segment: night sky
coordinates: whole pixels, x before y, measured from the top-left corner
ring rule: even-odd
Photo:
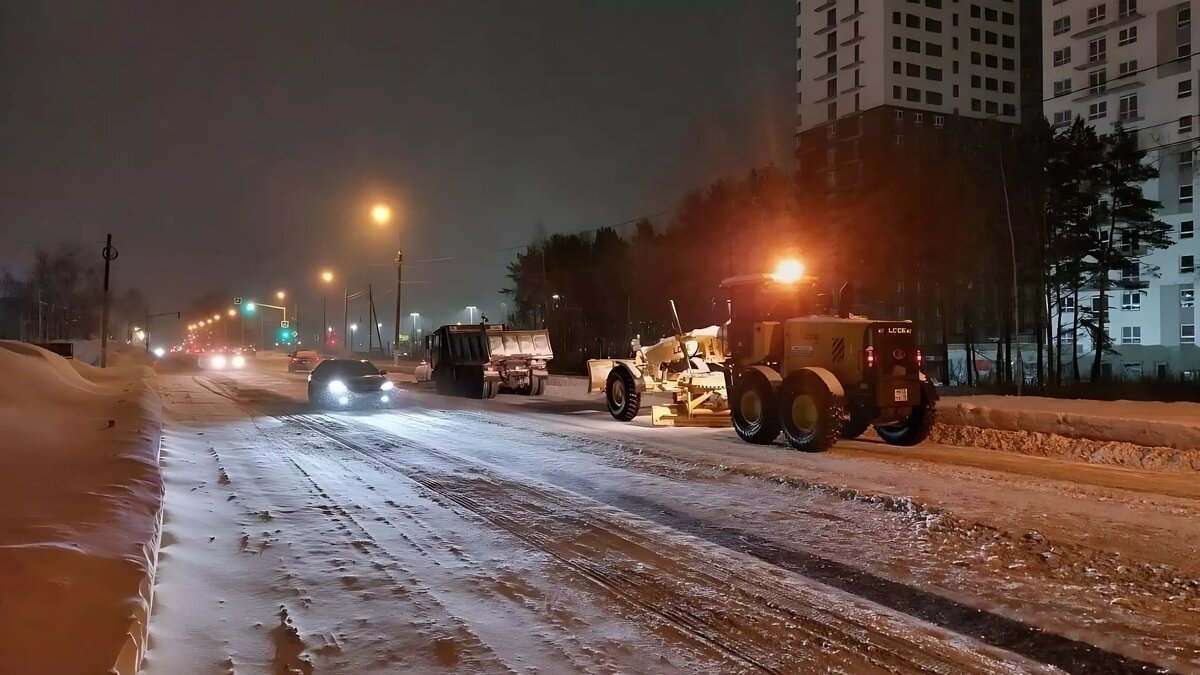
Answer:
[[[506,262],[538,231],[578,231],[672,209],[687,190],[770,161],[790,168],[794,119],[794,2],[790,0],[713,0],[418,2],[6,2],[0,9],[0,266],[23,273],[34,246],[80,240],[99,249],[108,231],[120,250],[115,282],[144,290],[154,311],[174,311],[204,292],[220,290],[263,299],[280,287],[301,300],[301,322],[320,311],[319,269],[337,273],[329,307],[340,306],[343,286],[391,289],[397,223],[382,230],[369,219],[370,204],[381,199],[397,206],[406,254],[404,312],[420,311],[428,323],[467,319],[463,307],[476,304],[497,321]],[[393,298],[378,298],[384,322],[391,323]]]

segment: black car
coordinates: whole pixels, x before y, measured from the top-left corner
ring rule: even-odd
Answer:
[[[323,407],[347,408],[360,405],[390,406],[394,392],[394,385],[386,377],[385,373],[366,360],[328,359],[319,363],[309,376],[308,385],[308,397],[310,404]]]

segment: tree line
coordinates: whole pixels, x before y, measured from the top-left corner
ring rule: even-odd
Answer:
[[[781,257],[798,256],[830,290],[849,280],[857,289],[857,312],[879,319],[911,319],[939,380],[963,384],[1012,385],[1021,374],[1014,368],[1016,351],[1026,346],[1025,380],[1046,386],[1101,380],[1103,355],[1114,350],[1114,340],[1107,329],[1109,304],[1090,300],[1112,292],[1140,294],[1159,271],[1146,263],[1147,254],[1171,245],[1171,228],[1155,217],[1160,204],[1144,196],[1143,185],[1159,175],[1134,131],[1118,126],[1106,135],[1079,119],[1057,131],[1044,121],[1001,132],[979,133],[954,146],[905,149],[903,165],[880,182],[837,194],[802,172],[793,175],[773,165],[690,192],[666,220],[540,237],[508,265],[511,320],[520,326],[549,328],[560,370],[580,370],[586,358],[603,355],[626,356],[631,338],[649,342],[675,332],[668,301],[675,300],[684,329],[723,323],[728,313],[718,282],[732,275],[768,271]],[[1081,354],[1077,336],[1086,336],[1097,349]],[[952,362],[951,347],[964,355]]]
[[[103,291],[103,262],[98,252],[76,243],[61,243],[55,246],[36,248],[27,272],[19,276],[8,269],[0,273],[0,293],[6,329],[16,332],[10,337],[35,342],[94,339],[99,337]],[[139,327],[145,322],[146,302],[138,290],[131,288],[110,293],[110,336],[119,339],[127,338],[134,327]]]

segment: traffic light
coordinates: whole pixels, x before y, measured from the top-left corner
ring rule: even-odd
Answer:
[[[243,305],[244,313],[251,314],[255,312],[256,306],[254,302],[248,302]]]
[[[293,333],[290,329],[284,328],[279,329],[279,339],[281,343],[288,344],[290,343],[293,337]]]

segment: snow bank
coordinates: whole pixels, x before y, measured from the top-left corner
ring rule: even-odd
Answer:
[[[0,494],[0,619],[5,631],[0,646],[0,673],[134,673],[139,668],[145,644],[161,524],[163,485],[157,460],[162,426],[160,401],[150,386],[151,371],[143,366],[102,370],[23,343],[0,341],[0,472],[6,479]]]
[[[1189,472],[1200,472],[1200,404],[1183,402],[1101,401],[1031,397],[974,396],[942,399],[939,405],[939,423],[931,438],[941,443],[1124,466],[1143,469]]]
[[[1059,435],[1073,438],[1121,442],[1150,447],[1164,447],[1187,450],[1200,448],[1200,404],[1183,402],[1169,403],[1134,401],[1099,401],[1075,399],[1057,399],[1034,397],[973,396],[943,399],[939,404],[939,419],[942,423],[1012,431],[1027,431]]]

